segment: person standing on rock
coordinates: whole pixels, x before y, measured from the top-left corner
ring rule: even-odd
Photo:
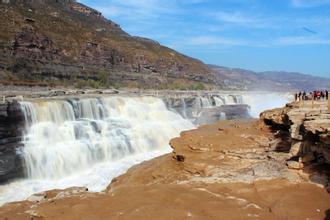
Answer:
[[[328,90],[326,90],[325,93],[326,100],[328,100]]]
[[[306,92],[304,91],[302,96],[304,101],[305,100],[307,99],[306,94]]]

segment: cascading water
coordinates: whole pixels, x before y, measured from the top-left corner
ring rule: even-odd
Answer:
[[[213,98],[215,102],[216,107],[217,106],[221,106],[226,104],[225,103],[221,98],[214,96]]]
[[[23,142],[24,146],[19,153],[23,155],[26,171],[26,178],[4,185],[0,185],[0,205],[5,202],[21,200],[34,193],[56,188],[66,188],[72,186],[84,186],[93,191],[101,191],[108,185],[112,178],[120,175],[133,165],[171,151],[168,145],[169,139],[179,135],[180,131],[194,128],[192,122],[199,124],[210,123],[227,118],[226,113],[217,111],[226,105],[245,104],[250,105],[250,116],[257,117],[262,110],[283,106],[291,99],[285,94],[264,93],[239,93],[235,95],[220,94],[170,97],[165,98],[168,108],[161,98],[151,97],[125,97],[119,96],[96,98],[75,98],[64,100],[59,100],[24,102],[20,103],[25,116],[26,128]]]
[[[225,97],[224,95],[225,103],[226,105],[230,105],[237,104],[237,103],[234,96],[230,95],[226,95]]]
[[[210,97],[200,97],[201,103],[201,107],[203,108],[207,108],[212,107],[212,102],[210,101]]]
[[[21,102],[22,109],[24,113],[27,126],[23,141],[24,145],[22,152],[26,169],[27,179],[13,182],[4,186],[0,186],[0,203],[24,199],[28,196],[36,192],[57,188],[66,188],[72,186],[85,186],[94,192],[104,189],[113,177],[120,175],[132,165],[165,153],[170,152],[168,143],[171,138],[178,136],[181,131],[193,128],[193,124],[176,113],[167,109],[165,104],[160,98],[148,97],[108,97],[106,98],[92,98],[49,101]],[[20,188],[21,194],[15,193]]]

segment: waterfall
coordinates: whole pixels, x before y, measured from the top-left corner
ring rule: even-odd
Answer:
[[[221,98],[214,96],[213,98],[215,102],[215,106],[221,106],[225,104],[223,100]]]
[[[169,110],[161,98],[151,97],[129,97],[113,96],[98,98],[72,98],[64,100],[57,100],[20,102],[21,108],[24,114],[26,125],[21,153],[23,158],[27,176],[23,179],[17,180],[5,185],[0,185],[0,205],[6,202],[22,200],[35,193],[56,188],[60,189],[75,186],[86,186],[92,191],[101,191],[110,183],[112,178],[120,175],[132,166],[145,161],[172,151],[168,144],[171,139],[179,135],[181,131],[194,128],[193,124],[174,111]]]
[[[203,108],[207,108],[212,107],[212,102],[211,102],[209,97],[200,97],[201,103],[201,107]]]
[[[183,117],[187,119],[188,118],[187,113],[187,109],[185,100],[182,96],[181,100],[182,106],[182,111]]]
[[[189,121],[183,119],[177,114],[168,110],[161,99],[149,97],[136,98],[109,97],[111,98],[96,98],[35,102],[22,102],[21,104],[28,126],[24,139],[23,155],[28,179],[60,179],[79,171],[85,170],[97,163],[118,160],[125,157],[167,147],[170,139],[178,135],[180,131],[194,127]]]
[[[236,100],[235,100],[234,96],[230,95],[226,95],[221,97],[225,100],[225,105],[231,105],[236,104]]]
[[[18,152],[22,156],[27,177],[4,185],[0,185],[0,205],[6,202],[22,200],[34,193],[54,189],[61,189],[73,186],[86,186],[92,191],[101,191],[110,183],[111,179],[122,174],[128,169],[134,165],[172,151],[167,143],[182,131],[194,128],[193,122],[197,125],[201,123],[213,123],[217,120],[223,120],[230,116],[230,111],[219,112],[218,110],[230,104],[246,104],[251,106],[250,114],[256,117],[264,108],[279,107],[288,101],[287,95],[277,94],[238,93],[233,95],[227,94],[213,93],[202,96],[183,95],[160,97],[129,97],[117,96],[93,98],[70,98],[59,100],[38,100],[19,102],[25,118],[25,129],[23,141],[24,146]]]

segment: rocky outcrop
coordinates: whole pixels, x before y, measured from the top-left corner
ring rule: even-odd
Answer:
[[[277,132],[285,133],[288,141],[289,151],[293,160],[299,163],[316,163],[321,164],[325,163],[330,164],[330,114],[327,108],[327,104],[324,100],[314,103],[310,102],[288,104],[285,108],[266,111],[261,114],[261,119],[267,124],[272,126]],[[295,163],[290,163],[289,167],[294,164],[295,167],[302,168],[302,165],[298,165]]]
[[[23,170],[22,159],[19,152],[21,146],[22,134],[24,127],[24,116],[22,112],[18,103],[14,101],[15,102],[8,102],[0,104],[0,184],[10,179],[19,177],[23,175]]]
[[[125,65],[125,58],[121,53],[120,55],[119,51],[113,48],[106,47],[105,45],[101,45],[97,43],[93,42],[87,42],[85,46],[82,48],[79,59],[83,63],[87,65],[96,66],[103,66],[101,67],[110,69],[115,67],[116,66]]]
[[[105,19],[102,15],[102,13],[96,10],[81,4],[74,2],[73,2],[69,4],[69,6],[71,9],[86,15],[89,16],[94,16],[98,18]]]
[[[37,32],[33,27],[29,25],[24,25],[21,30],[16,36],[12,44],[11,51],[12,55],[20,58],[29,57],[29,59],[42,61],[45,60],[52,60],[59,63],[60,59],[59,50],[55,47],[53,42],[48,37]]]

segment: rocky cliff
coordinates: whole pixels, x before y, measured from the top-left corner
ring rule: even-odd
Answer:
[[[34,86],[39,85],[43,86],[56,85],[68,85],[100,87],[115,86],[128,86],[148,88],[170,88],[184,85],[190,89],[201,87],[196,81],[208,84],[213,83],[213,77],[209,68],[201,62],[165,47],[154,41],[147,39],[131,36],[125,32],[115,23],[103,17],[101,13],[84,5],[71,0],[32,0],[28,1],[12,0],[2,0],[0,4],[1,18],[0,33],[0,79],[3,84],[26,85]]]
[[[289,104],[284,108],[267,111],[261,114],[261,119],[267,124],[272,126],[282,137],[282,141],[273,145],[273,150],[282,150],[288,152],[291,157],[287,164],[290,168],[297,169],[302,169],[306,166],[316,164],[330,164],[330,114],[328,110],[327,102],[323,101],[316,101],[314,104],[311,100],[306,102],[301,102]],[[328,186],[330,190],[330,185],[328,185]]]

